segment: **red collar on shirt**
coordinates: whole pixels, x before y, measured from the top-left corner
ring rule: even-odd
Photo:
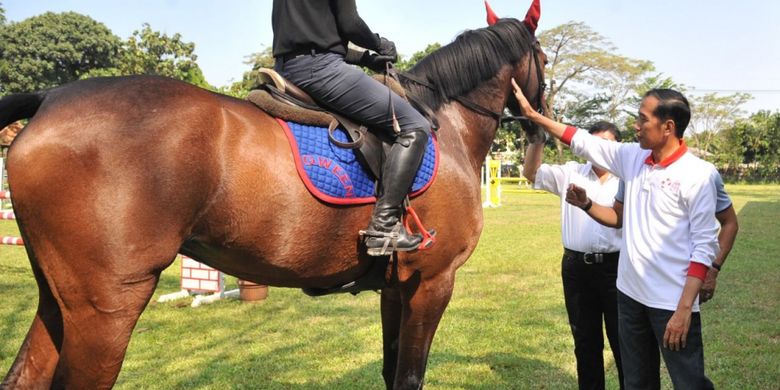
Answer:
[[[652,151],[645,160],[645,164],[652,165],[650,166],[658,165],[663,168],[667,167],[681,158],[688,150],[687,146],[682,138],[679,142],[680,146],[674,153],[663,160],[660,163],[656,164],[653,158]]]

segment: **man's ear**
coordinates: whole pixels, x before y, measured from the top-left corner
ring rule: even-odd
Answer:
[[[662,125],[665,135],[675,135],[676,133],[676,125],[673,119],[666,119]]]

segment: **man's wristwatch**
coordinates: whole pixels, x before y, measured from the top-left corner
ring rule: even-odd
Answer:
[[[588,197],[588,201],[586,205],[581,208],[582,210],[586,212],[592,207],[593,203],[591,199],[589,198]]]
[[[712,267],[719,271],[721,270],[722,266],[722,264],[718,264],[714,262],[712,263]]]

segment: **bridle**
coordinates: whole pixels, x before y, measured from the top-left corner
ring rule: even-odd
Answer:
[[[534,45],[534,51],[531,56],[535,65],[536,70],[538,87],[537,92],[537,112],[544,115],[544,107],[543,96],[547,86],[544,79],[543,70],[544,69],[537,54],[537,50],[541,52],[541,47],[539,41],[535,40]],[[527,90],[528,84],[530,83],[531,69],[531,59],[529,59],[528,74],[523,91]],[[528,118],[522,117],[526,120]]]
[[[535,40],[533,44],[534,49],[529,58],[528,73],[522,91],[527,91],[530,83],[531,72],[532,72],[531,68],[532,62],[535,66],[538,86],[536,98],[537,107],[536,111],[544,116],[544,107],[543,96],[547,86],[544,79],[543,71],[543,67],[538,56],[537,51],[541,51],[541,47],[539,41]],[[502,122],[509,122],[517,120],[530,124],[530,122],[526,116],[517,116],[509,115],[502,118]]]
[[[543,68],[536,50],[541,51],[538,40],[534,40],[534,48],[529,55],[528,73],[523,87],[523,91],[527,90],[530,84],[530,80],[532,69],[532,65],[535,65],[538,85],[537,96],[537,112],[544,114],[543,96],[546,88],[546,84],[543,77]],[[465,107],[479,114],[490,117],[499,123],[515,120],[527,120],[526,116],[506,116],[501,112],[496,112],[465,97],[461,96],[451,98]],[[428,81],[408,73],[397,73],[397,77],[402,78],[432,90],[436,90],[436,86]]]

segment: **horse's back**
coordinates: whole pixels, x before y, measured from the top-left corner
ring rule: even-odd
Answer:
[[[240,258],[247,268],[278,267],[280,259],[315,263],[338,257],[354,263],[356,242],[340,242],[336,250],[323,227],[310,221],[330,220],[324,227],[332,234],[354,236],[367,218],[369,208],[359,208],[359,213],[347,213],[319,202],[308,193],[297,174],[289,143],[275,120],[249,103],[203,90],[187,84],[157,77],[130,77],[87,80],[50,91],[36,115],[11,148],[8,165],[10,183],[20,218],[43,212],[49,213],[43,228],[51,230],[65,229],[66,220],[96,229],[81,229],[78,233],[93,240],[115,240],[126,236],[130,246],[143,242],[167,240],[166,247],[178,249],[182,242],[196,242],[207,247],[200,255],[217,266]],[[273,232],[279,221],[284,221],[288,231]],[[304,242],[289,241],[293,236],[310,237]]]
[[[242,105],[240,101],[209,92],[182,82],[158,77],[92,78],[48,91],[37,113],[10,148],[8,160],[9,183],[14,197],[14,205],[21,219],[36,214],[36,219],[52,229],[67,222],[80,224],[80,234],[101,237],[110,231],[114,237],[136,236],[135,240],[153,240],[169,236],[171,241],[179,240],[193,226],[220,186],[225,164],[220,147],[229,139],[225,106]],[[261,113],[247,110],[246,115],[256,115],[256,120],[273,122]]]

